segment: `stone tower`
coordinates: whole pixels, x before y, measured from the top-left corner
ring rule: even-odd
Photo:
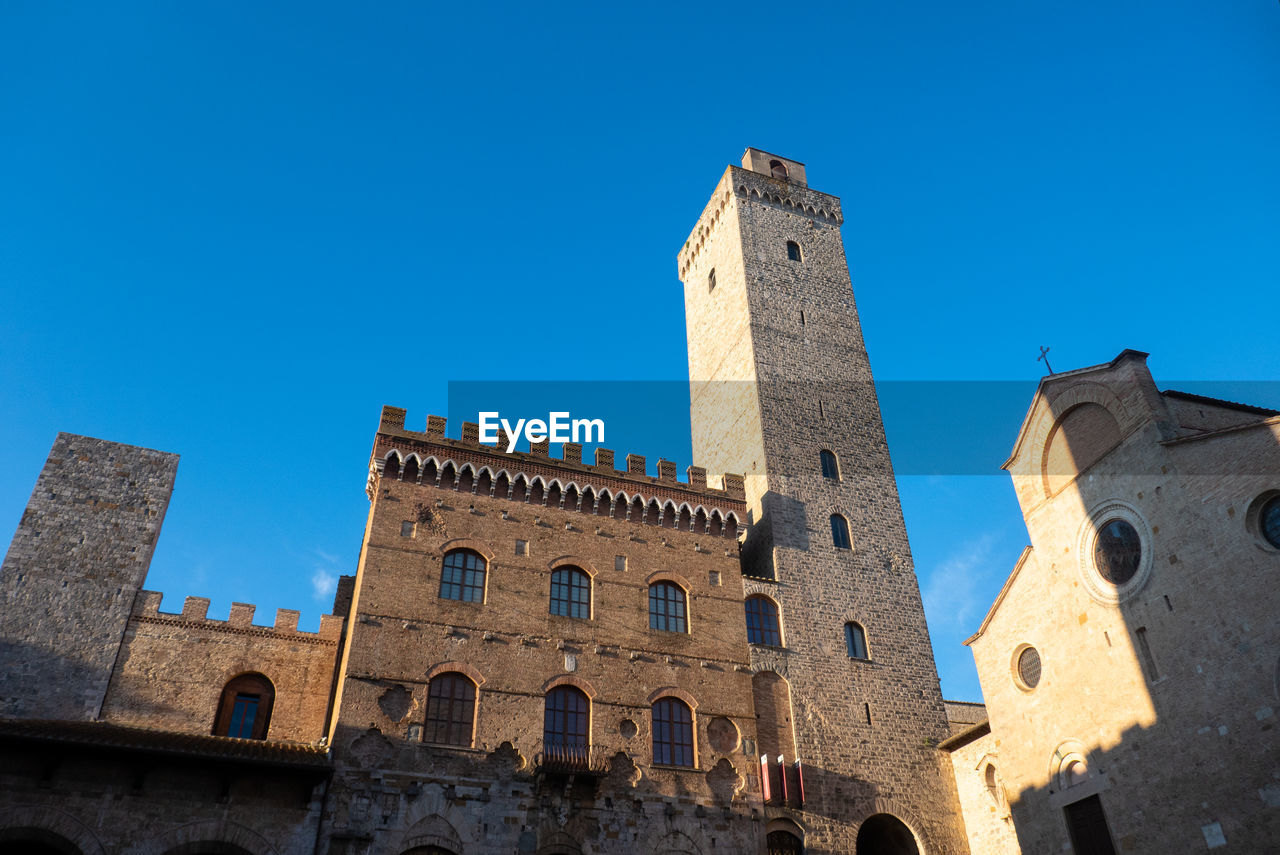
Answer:
[[[177,455],[62,432],[56,438],[0,570],[0,661],[11,665],[0,670],[0,717],[87,720],[99,715],[135,599],[144,582],[176,477]]]
[[[784,756],[783,768],[802,760],[806,801],[803,811],[767,805],[771,820],[790,819],[804,829],[806,851],[966,853],[950,769],[934,745],[948,735],[941,692],[839,228],[842,221],[840,199],[808,188],[803,164],[748,148],[740,167],[728,167],[677,259],[686,301],[694,458],[710,472],[744,472],[751,531],[743,548],[744,596],[763,595],[778,605],[782,632],[781,646],[752,645],[751,656],[761,754]],[[847,638],[861,628],[866,645]],[[836,530],[847,522],[848,542]]]

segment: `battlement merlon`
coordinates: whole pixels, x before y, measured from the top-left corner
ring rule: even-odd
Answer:
[[[279,608],[272,626],[262,626],[253,624],[256,605],[233,602],[227,621],[209,619],[207,615],[211,600],[203,597],[186,597],[181,612],[171,613],[158,611],[163,597],[162,592],[144,590],[139,592],[132,611],[132,618],[176,623],[188,626],[195,625],[202,628],[238,632],[248,631],[289,636],[305,640],[336,643],[340,639],[345,618],[337,615],[322,615],[318,633],[298,631],[299,610]]]
[[[678,267],[682,278],[714,227],[731,199],[749,199],[766,204],[771,204],[800,216],[838,226],[844,222],[839,197],[810,189],[804,179],[804,164],[749,148],[743,159],[743,167],[729,165],[677,255]],[[788,168],[789,178],[774,177],[767,166],[773,159],[782,162]],[[794,178],[798,168],[801,180]]]
[[[457,467],[469,462],[477,472],[485,467],[496,473],[506,469],[513,478],[520,470],[532,476],[551,470],[563,481],[633,493],[638,486],[646,495],[657,492],[683,495],[695,499],[712,501],[728,510],[736,510],[740,519],[745,519],[745,491],[743,475],[724,473],[722,489],[708,486],[706,468],[690,465],[686,470],[686,481],[678,481],[675,462],[659,459],[657,478],[646,474],[644,456],[631,454],[624,457],[626,469],[614,469],[615,451],[597,447],[594,464],[581,461],[581,445],[564,443],[562,459],[550,458],[547,440],[536,444],[529,452],[505,452],[506,438],[500,429],[497,446],[479,443],[477,424],[469,422],[463,424],[462,439],[450,439],[444,435],[446,420],[439,416],[428,416],[427,430],[421,432],[406,430],[404,424],[406,412],[403,408],[384,406],[371,457],[371,467],[377,467],[391,451],[398,451],[402,458],[414,453],[423,461],[434,457],[440,466],[452,459]]]

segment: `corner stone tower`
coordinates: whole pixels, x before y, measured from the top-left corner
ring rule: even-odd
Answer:
[[[779,606],[782,646],[752,645],[761,752],[803,761],[806,803],[803,810],[766,805],[767,819],[800,825],[808,852],[967,853],[950,766],[934,746],[948,734],[941,692],[839,228],[842,221],[840,199],[808,188],[803,164],[749,148],[740,167],[728,167],[677,259],[686,302],[694,458],[710,472],[744,472],[751,530],[743,549],[744,596],[763,594]],[[852,622],[865,629],[866,651],[847,646],[846,628]],[[847,520],[851,549],[837,542],[832,515]],[[833,453],[837,472],[824,477],[823,450]],[[777,737],[770,738],[765,718],[777,718]]]
[[[0,571],[0,661],[12,665],[0,671],[0,717],[89,720],[98,718],[136,595],[143,585],[176,478],[178,455],[59,432],[34,489]]]

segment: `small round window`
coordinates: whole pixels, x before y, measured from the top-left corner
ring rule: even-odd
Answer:
[[[1259,511],[1258,522],[1258,530],[1267,543],[1280,550],[1280,496],[1275,496],[1266,502]]]
[[[1101,576],[1113,585],[1122,586],[1133,578],[1139,567],[1142,555],[1141,541],[1135,527],[1123,519],[1111,519],[1100,528],[1095,544],[1094,555],[1095,564]]]
[[[1016,664],[1017,677],[1022,686],[1027,689],[1033,689],[1037,687],[1041,677],[1041,661],[1038,651],[1033,647],[1025,647],[1017,657]]]

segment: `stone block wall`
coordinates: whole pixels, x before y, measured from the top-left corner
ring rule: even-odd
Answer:
[[[101,718],[114,723],[196,734],[211,734],[223,687],[233,678],[246,673],[260,673],[270,680],[275,690],[267,739],[314,743],[323,738],[344,620],[332,615],[322,616],[319,633],[298,632],[296,611],[279,609],[273,627],[253,625],[254,605],[234,603],[228,621],[208,620],[208,599],[188,597],[181,614],[158,612],[162,594],[143,590],[131,617]]]
[[[177,455],[62,432],[56,438],[0,570],[0,662],[0,717],[90,719],[99,713],[134,600],[143,583],[176,478]]]

